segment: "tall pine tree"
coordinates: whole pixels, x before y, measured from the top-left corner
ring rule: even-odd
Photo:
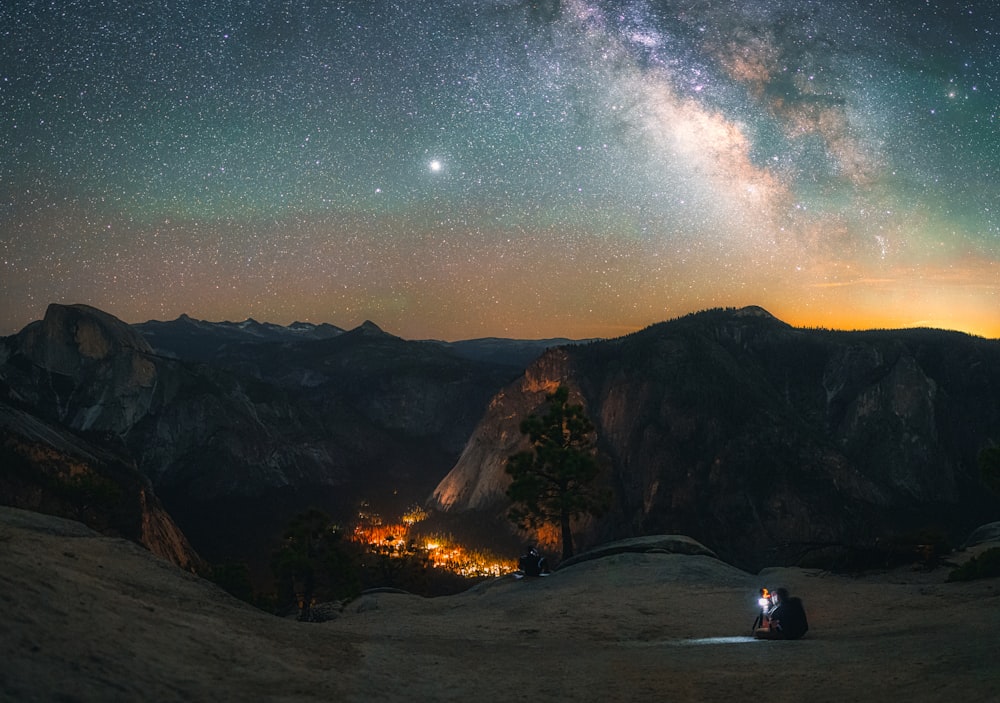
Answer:
[[[544,416],[530,414],[521,422],[520,431],[529,437],[532,449],[510,456],[505,470],[513,479],[506,493],[512,503],[507,517],[523,529],[537,528],[544,524],[552,524],[560,529],[562,541],[562,558],[567,559],[574,554],[572,527],[573,520],[583,515],[600,516],[610,504],[610,492],[594,485],[600,469],[594,450],[594,426],[584,413],[582,405],[570,404],[568,388],[560,386],[546,398],[550,406]]]

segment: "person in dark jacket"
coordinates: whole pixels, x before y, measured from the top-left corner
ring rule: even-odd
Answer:
[[[526,549],[525,553],[519,558],[519,570],[525,576],[540,576],[549,572],[547,559],[541,555],[533,545],[529,545]]]
[[[792,640],[801,638],[809,629],[806,613],[800,599],[789,595],[788,589],[783,588],[776,588],[771,593],[773,605],[766,614],[767,626],[755,630],[754,636],[759,639],[787,639]]]

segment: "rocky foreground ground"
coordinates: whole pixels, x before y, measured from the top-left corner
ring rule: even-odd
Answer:
[[[1000,701],[1000,579],[946,584],[947,567],[928,572],[905,568],[853,578],[796,569],[770,569],[753,576],[705,555],[623,553],[581,563],[539,580],[517,581],[510,577],[486,583],[459,595],[434,599],[387,593],[363,595],[329,623],[300,623],[259,612],[128,542],[101,537],[76,522],[0,507],[0,700],[22,701],[730,701]],[[787,587],[805,601],[812,629],[799,642],[763,642],[747,637],[755,615],[756,590],[762,585]],[[973,556],[974,549],[952,555],[955,563]]]

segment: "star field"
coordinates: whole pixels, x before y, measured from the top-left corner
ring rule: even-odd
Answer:
[[[329,322],[348,328],[370,318],[392,333],[411,338],[614,336],[702,308],[757,304],[792,324],[840,328],[933,326],[1000,338],[1000,12],[983,2],[846,2],[670,0],[470,0],[100,3],[28,0],[0,8],[0,334],[10,334],[43,315],[49,302],[89,303],[130,322],[176,318]]]

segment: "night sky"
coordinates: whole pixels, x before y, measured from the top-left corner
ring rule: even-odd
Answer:
[[[0,19],[0,334],[10,334],[43,315],[49,302],[91,304],[130,322],[190,315],[199,319],[328,322],[348,329],[367,319],[406,338],[610,337],[705,308],[757,304],[793,325],[840,328],[932,326],[1000,338],[1000,11],[993,2],[716,0],[422,0],[333,2],[242,0],[223,2],[18,0],[2,4]]]

